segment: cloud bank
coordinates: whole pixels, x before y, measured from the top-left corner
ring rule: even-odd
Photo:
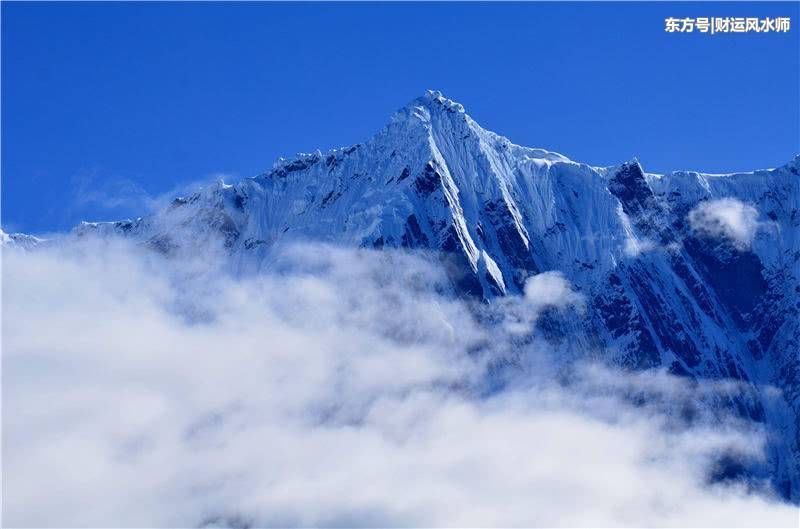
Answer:
[[[708,473],[716,455],[727,452],[758,459],[764,440],[761,433],[731,421],[676,423],[672,410],[632,402],[626,397],[632,390],[661,395],[667,403],[697,402],[711,386],[694,387],[661,373],[623,374],[592,366],[576,368],[569,383],[529,371],[499,392],[486,385],[486,369],[505,349],[504,340],[514,338],[479,325],[466,304],[440,293],[445,277],[433,266],[413,256],[308,246],[286,250],[267,274],[234,279],[217,262],[165,260],[118,242],[70,244],[30,253],[3,251],[3,432],[4,524],[12,526],[625,526],[796,526],[797,510],[739,484],[708,484]],[[532,277],[513,310],[535,314],[543,307],[570,308],[581,301],[560,273],[551,272]],[[545,345],[528,343],[526,353],[548,359]]]

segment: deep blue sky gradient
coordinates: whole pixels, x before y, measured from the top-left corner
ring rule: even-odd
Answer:
[[[5,231],[43,232],[67,229],[82,219],[107,220],[145,213],[146,199],[222,172],[231,180],[267,170],[277,157],[364,142],[386,122],[393,111],[431,87],[462,103],[478,122],[520,144],[547,148],[595,165],[611,165],[637,156],[648,171],[691,169],[720,172],[782,165],[800,150],[800,11],[797,3],[631,4],[289,4],[133,3],[2,3],[2,221]],[[666,34],[662,27],[666,16],[792,16],[791,33],[734,35]]]

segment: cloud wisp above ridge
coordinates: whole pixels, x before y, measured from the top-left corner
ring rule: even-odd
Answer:
[[[168,261],[119,241],[67,243],[33,252],[3,252],[4,450],[4,520],[13,526],[187,526],[210,525],[292,526],[627,526],[793,526],[798,518],[796,509],[737,485],[707,484],[709,467],[720,452],[760,458],[763,434],[732,421],[674,425],[676,417],[660,408],[633,404],[624,396],[631,389],[662,392],[672,401],[697,401],[699,391],[714,392],[712,385],[695,388],[662,373],[624,374],[593,366],[580,367],[572,383],[558,383],[546,372],[528,372],[501,392],[486,391],[486,371],[520,331],[482,327],[464,302],[442,294],[444,275],[424,259],[402,253],[346,250],[322,246],[296,246],[281,254],[271,272],[251,277],[232,278],[216,260]],[[563,277],[554,272],[531,280],[525,299],[499,304],[496,310],[535,314],[546,305],[569,311],[581,302]],[[535,341],[525,349],[542,363],[553,363],[546,346]]]

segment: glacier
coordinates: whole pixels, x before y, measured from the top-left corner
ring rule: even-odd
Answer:
[[[725,405],[743,418],[766,426],[771,435],[768,458],[760,472],[771,479],[774,489],[787,500],[800,501],[800,203],[800,156],[777,168],[727,174],[678,171],[666,174],[647,173],[637,159],[608,167],[592,166],[543,149],[523,147],[478,125],[460,104],[430,90],[396,112],[385,127],[365,143],[324,152],[316,151],[278,160],[268,172],[234,183],[217,182],[186,196],[175,198],[166,208],[139,218],[113,222],[83,222],[73,230],[73,237],[122,236],[167,255],[202,251],[217,241],[237,274],[253,274],[275,265],[275,249],[295,241],[315,241],[362,248],[403,248],[429,254],[445,267],[456,294],[489,306],[508,296],[522,295],[529,277],[551,271],[562,273],[586,302],[579,316],[551,310],[536,322],[536,332],[546,337],[565,359],[591,354],[629,370],[660,368],[689,379],[735,380],[749,389],[744,395],[732,392]],[[49,242],[20,234],[2,234],[3,245],[31,249]],[[722,200],[736,206],[713,213]],[[743,219],[729,218],[732,211],[747,212]],[[735,222],[747,222],[746,230],[737,230]],[[697,224],[710,221],[708,230]]]

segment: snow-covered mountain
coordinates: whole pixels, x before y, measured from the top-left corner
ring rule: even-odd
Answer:
[[[594,167],[542,149],[522,147],[477,125],[459,104],[431,91],[396,112],[387,126],[366,143],[322,153],[303,154],[292,160],[279,160],[270,172],[232,184],[219,183],[174,201],[161,212],[137,219],[108,223],[83,223],[74,230],[77,235],[118,233],[166,253],[211,239],[220,240],[238,269],[248,273],[269,265],[272,249],[288,241],[309,240],[372,248],[406,248],[432,251],[445,265],[458,292],[490,303],[499,296],[520,294],[528,277],[544,271],[560,270],[586,298],[586,309],[579,317],[553,313],[539,320],[539,331],[564,350],[603,351],[614,363],[631,368],[663,367],[687,377],[739,380],[753,388],[750,397],[733,396],[730,405],[743,417],[768,425],[773,437],[767,469],[779,493],[797,501],[800,493],[800,156],[780,168],[724,175],[679,172],[663,175],[646,173],[636,159],[613,167]],[[776,398],[767,386],[781,390]]]
[[[0,230],[0,247],[15,248],[26,250],[32,249],[38,246],[43,240],[37,237],[25,234],[19,233],[8,234],[1,229]]]

